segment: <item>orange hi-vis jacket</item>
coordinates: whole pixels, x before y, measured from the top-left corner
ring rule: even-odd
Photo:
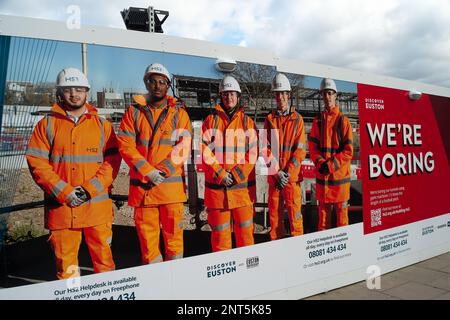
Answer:
[[[201,141],[201,150],[205,171],[205,206],[212,209],[232,209],[252,205],[256,200],[256,189],[255,166],[258,156],[258,138],[255,124],[252,119],[244,114],[243,108],[237,109],[231,120],[223,109],[221,105],[216,105],[214,112],[206,118],[202,126]],[[232,186],[228,187],[222,184],[223,180],[227,174],[227,170],[231,173],[235,182]]]
[[[289,174],[289,182],[293,183],[304,180],[301,174],[301,164],[306,155],[306,138],[303,119],[300,114],[294,111],[285,116],[277,114],[277,110],[273,110],[266,118],[264,126],[267,139],[263,144],[262,149],[262,153],[269,167],[275,169],[269,173],[269,183],[273,184],[277,183],[273,175],[279,170],[283,170]],[[276,141],[271,140],[276,139]]]
[[[331,112],[323,111],[320,115],[320,119],[315,117],[308,139],[310,156],[316,167],[316,187],[317,199],[322,202],[331,203],[347,201],[350,197],[350,165],[353,155],[352,134],[352,130],[350,122],[340,111],[337,105],[329,111]],[[330,174],[325,175],[321,174],[317,171],[326,160]]]
[[[130,185],[128,202],[130,206],[140,207],[183,202],[187,201],[184,179],[184,162],[189,159],[193,132],[189,117],[183,106],[177,103],[176,99],[170,96],[166,96],[167,104],[158,108],[149,107],[146,96],[134,96],[135,103],[127,108],[117,134],[120,152],[123,158],[130,168]],[[165,173],[165,180],[157,186],[152,184],[148,175],[155,168]]]
[[[26,152],[26,156],[30,171],[34,180],[45,191],[45,222],[46,228],[53,230],[90,227],[112,222],[112,202],[109,197],[112,182],[118,174],[121,158],[118,150],[116,137],[110,123],[97,115],[97,110],[92,106],[86,103],[87,113],[82,115],[76,125],[68,116],[60,105],[56,104],[51,108],[51,113],[39,121],[34,130]],[[73,191],[75,186],[82,186],[89,194],[91,199],[78,207],[72,208],[65,204],[68,195]]]

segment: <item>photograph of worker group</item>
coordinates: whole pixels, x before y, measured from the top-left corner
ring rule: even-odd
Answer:
[[[99,273],[114,270],[117,259],[112,253],[114,210],[112,185],[118,174],[121,163],[125,163],[129,171],[128,205],[134,208],[134,220],[142,264],[149,264],[183,258],[185,249],[183,222],[185,218],[185,204],[189,199],[186,184],[186,162],[190,161],[194,143],[194,129],[183,101],[169,94],[173,77],[162,63],[154,62],[145,69],[142,80],[148,93],[134,96],[131,105],[127,106],[117,130],[88,102],[90,82],[80,70],[70,67],[61,70],[56,79],[56,100],[50,112],[40,120],[34,129],[26,153],[27,163],[33,179],[45,194],[45,227],[50,230],[49,241],[54,254],[58,280],[80,275],[78,258],[80,246],[83,240],[88,248],[94,272]],[[342,113],[337,102],[338,87],[333,79],[325,78],[321,80],[319,91],[323,110],[313,119],[311,128],[307,132],[302,112],[292,105],[291,82],[284,73],[275,73],[270,85],[275,106],[259,126],[247,112],[241,98],[243,92],[242,85],[234,75],[225,75],[220,81],[216,103],[201,124],[198,146],[204,172],[204,206],[209,227],[211,253],[254,244],[257,194],[256,164],[261,160],[265,164],[268,189],[265,206],[268,213],[267,241],[302,235],[310,230],[318,231],[349,225],[351,159],[353,155],[353,129],[348,117]],[[306,194],[302,187],[303,176],[302,163],[308,158],[313,163],[315,184],[315,218],[307,220],[303,211]]]

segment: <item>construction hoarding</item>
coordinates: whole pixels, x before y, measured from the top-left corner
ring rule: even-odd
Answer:
[[[131,94],[145,92],[142,76],[146,66],[154,62],[162,62],[180,81],[171,92],[183,97],[189,110],[200,119],[209,113],[217,99],[217,84],[224,75],[213,67],[219,56],[231,57],[237,62],[244,93],[241,98],[257,121],[259,112],[267,112],[275,107],[270,88],[270,81],[276,72],[288,73],[293,87],[291,102],[304,119],[307,135],[321,106],[319,87],[321,78],[328,77],[336,80],[341,111],[349,118],[352,125],[355,152],[352,162],[352,190],[358,190],[361,200],[355,191],[350,199],[350,215],[361,216],[349,225],[318,232],[314,224],[305,235],[273,241],[266,239],[251,246],[213,253],[209,250],[185,248],[185,252],[196,252],[179,260],[141,266],[137,263],[111,272],[87,275],[77,278],[0,289],[0,299],[102,299],[123,300],[146,299],[194,299],[301,298],[367,279],[371,280],[385,273],[446,252],[450,249],[450,134],[447,124],[450,112],[450,89],[437,87],[278,58],[271,54],[250,49],[224,46],[192,40],[103,28],[85,28],[71,32],[56,22],[1,16],[0,28],[4,37],[11,37],[8,59],[2,61],[8,71],[0,81],[5,83],[5,104],[16,106],[22,112],[21,105],[45,105],[54,92],[51,85],[60,69],[67,66],[79,67],[81,63],[81,43],[87,43],[88,76],[93,84],[91,92],[98,92],[105,106],[109,103],[118,108],[125,108]],[[33,78],[30,64],[46,58],[39,55],[46,48],[51,59],[42,71],[44,75]],[[2,133],[14,130],[14,117],[23,122],[19,112],[4,118]],[[314,174],[310,172],[303,185],[313,193],[315,186]],[[315,197],[311,196],[303,214],[314,215]],[[412,89],[423,92],[420,97],[408,95]],[[2,154],[2,170],[6,168],[4,159],[12,154]],[[128,252],[140,251],[135,244]],[[22,151],[12,156],[24,157]],[[25,73],[16,72],[20,65]],[[210,238],[200,237],[205,244]],[[114,256],[118,262],[124,257]],[[37,257],[32,263],[41,263]],[[266,201],[261,196],[257,202]]]

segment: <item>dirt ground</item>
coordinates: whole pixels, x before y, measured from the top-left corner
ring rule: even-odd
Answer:
[[[24,237],[30,232],[33,237],[41,236],[48,233],[48,230],[44,228],[44,210],[42,206],[38,208],[23,210],[10,213],[5,215],[7,226],[7,237],[12,241],[17,238]],[[43,200],[43,191],[36,185],[31,176],[28,169],[22,169],[21,174],[15,195],[13,205],[35,202]],[[115,211],[114,218],[114,224],[119,225],[134,226],[134,217],[133,208],[128,206],[125,201],[121,207]],[[128,167],[122,166],[117,178],[113,184],[113,195],[127,195],[129,186]],[[266,202],[267,185],[265,176],[257,176],[258,202]],[[195,224],[190,224],[193,217],[189,212],[188,206],[185,206],[185,218],[183,222],[183,229],[188,230],[195,229]],[[203,199],[204,193],[204,173],[198,172],[198,177],[199,197]],[[261,225],[255,224],[255,232],[260,233],[264,233],[268,231]],[[204,210],[200,214],[200,219],[206,221],[208,216]],[[201,230],[210,230],[209,225],[205,225]]]

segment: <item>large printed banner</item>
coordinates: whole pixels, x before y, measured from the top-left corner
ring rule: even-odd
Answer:
[[[358,97],[361,137],[361,158],[363,178],[363,200],[364,234],[375,232],[441,215],[450,211],[448,198],[450,194],[450,134],[448,123],[450,116],[450,99],[423,94],[417,101],[410,99],[407,91],[358,84]]]

